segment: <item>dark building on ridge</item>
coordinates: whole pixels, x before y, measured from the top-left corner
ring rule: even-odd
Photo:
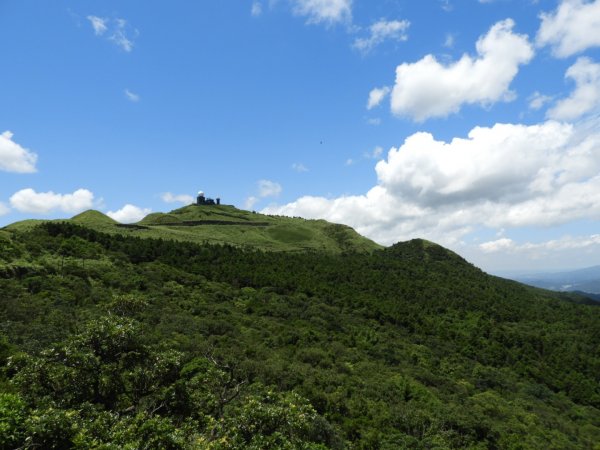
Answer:
[[[200,206],[207,205],[220,205],[220,198],[218,198],[214,199],[205,197],[204,192],[200,191],[197,196],[196,205]]]

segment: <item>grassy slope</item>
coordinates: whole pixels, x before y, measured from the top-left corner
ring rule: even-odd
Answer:
[[[102,232],[147,238],[158,238],[199,243],[225,243],[237,246],[253,247],[271,251],[292,251],[315,250],[337,253],[350,250],[366,252],[382,247],[355,232],[352,228],[342,225],[329,223],[323,220],[309,220],[279,216],[269,216],[242,210],[227,205],[198,207],[191,205],[166,213],[152,213],[133,226],[123,226],[98,211],[87,211],[65,221],[76,223]],[[35,220],[28,220],[8,225],[7,229],[24,231],[44,221]]]

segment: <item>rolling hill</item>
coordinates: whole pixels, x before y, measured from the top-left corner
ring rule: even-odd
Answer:
[[[226,205],[200,206],[191,205],[166,213],[152,213],[136,224],[121,224],[100,212],[92,210],[84,212],[70,219],[60,221],[82,225],[101,232],[135,237],[161,239],[198,243],[225,244],[255,248],[271,251],[302,251],[311,250],[338,253],[346,251],[354,251],[369,252],[383,247],[357,233],[348,226],[330,223],[323,220],[310,220],[280,216],[271,216],[242,210]],[[7,226],[7,230],[25,230],[44,222],[37,220],[27,220]]]

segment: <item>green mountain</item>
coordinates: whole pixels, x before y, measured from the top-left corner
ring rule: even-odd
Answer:
[[[109,226],[116,225],[118,222],[108,216],[104,214],[99,211],[93,210],[89,210],[79,214],[75,216],[70,219],[72,222],[86,226],[102,228],[100,227],[104,226]]]
[[[418,239],[381,249],[357,246],[343,246],[324,231],[331,227],[353,238],[351,230],[322,222],[262,216],[230,209],[186,208],[166,214],[152,214],[134,226],[122,227],[93,211],[67,221],[22,222],[0,231],[0,448],[384,449],[597,449],[600,437],[600,309],[575,294],[546,291],[487,275],[454,253],[434,243]],[[236,239],[230,244],[217,244],[226,235],[210,240],[213,228]],[[339,243],[307,246],[306,229],[323,242]],[[263,241],[251,232],[255,229],[281,237]],[[236,225],[245,218],[254,225]],[[207,239],[190,237],[204,232]],[[242,240],[251,235],[251,246]]]
[[[87,211],[65,221],[78,224],[103,232],[128,236],[213,244],[227,244],[273,251],[300,251],[313,250],[337,253],[348,251],[368,252],[382,247],[360,235],[348,226],[330,223],[323,220],[310,220],[280,216],[270,216],[241,210],[229,205],[200,206],[190,205],[167,213],[152,213],[136,224],[120,224],[98,211]],[[42,222],[29,220],[10,225],[7,229],[22,230],[30,228]]]

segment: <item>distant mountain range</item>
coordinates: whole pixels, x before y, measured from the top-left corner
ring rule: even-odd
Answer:
[[[561,291],[582,292],[586,294],[595,294],[597,296],[587,295],[597,300],[600,300],[600,265],[571,271],[538,273],[512,276],[511,278],[526,284],[550,290]]]

